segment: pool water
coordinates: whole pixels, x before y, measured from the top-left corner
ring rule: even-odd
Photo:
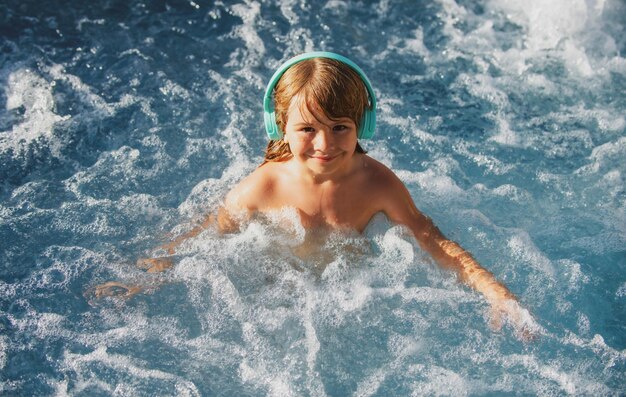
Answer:
[[[11,0],[0,3],[0,395],[231,396],[592,395],[625,395],[626,389],[626,5],[622,0],[486,1],[465,0],[403,1],[131,1],[78,2]],[[156,275],[135,267],[136,259],[158,254],[154,248],[187,230],[205,214],[216,210],[228,189],[260,163],[265,143],[261,103],[266,82],[281,62],[300,52],[325,49],[347,55],[365,70],[379,98],[377,133],[372,141],[361,142],[370,155],[392,168],[406,185],[419,208],[504,282],[533,315],[541,336],[528,344],[509,326],[493,331],[486,301],[435,264],[402,229],[377,215],[363,235],[330,234],[319,253],[303,259],[293,253],[306,234],[289,210],[248,224],[239,233],[220,235],[211,228],[182,246],[173,268]],[[142,287],[144,291],[130,298],[94,297],[94,286],[111,281]]]

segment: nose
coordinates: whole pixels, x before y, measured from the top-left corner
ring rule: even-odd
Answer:
[[[326,151],[334,146],[334,138],[332,133],[328,127],[324,127],[326,128],[319,129],[315,135],[313,143],[316,150],[322,151]]]

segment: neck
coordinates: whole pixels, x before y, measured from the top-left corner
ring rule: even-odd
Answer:
[[[352,171],[352,162],[351,162],[345,166],[327,173],[317,173],[302,165],[294,162],[294,169],[297,175],[299,175],[302,181],[312,185],[319,185],[331,183],[341,183]]]

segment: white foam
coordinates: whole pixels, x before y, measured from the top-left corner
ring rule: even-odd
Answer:
[[[581,368],[567,369],[562,368],[563,363],[559,362],[549,363],[542,363],[535,355],[521,354],[503,356],[502,365],[506,368],[513,368],[520,365],[531,373],[539,376],[539,378],[532,382],[534,391],[546,395],[555,393],[560,394],[564,393],[578,395],[605,395],[610,394],[609,388],[594,379],[590,379],[587,375],[587,371]]]
[[[68,73],[62,64],[54,64],[43,69],[51,78],[58,82],[68,85],[70,89],[78,95],[83,105],[86,105],[88,109],[92,109],[89,113],[80,115],[80,117],[88,117],[94,119],[100,119],[109,117],[113,115],[120,109],[126,108],[135,104],[139,104],[142,110],[151,120],[155,121],[158,119],[156,114],[151,108],[151,99],[126,93],[121,96],[119,102],[108,103],[106,100],[96,93],[92,87],[85,83],[78,76]]]
[[[391,263],[403,264],[413,262],[414,258],[414,248],[413,244],[405,239],[406,237],[411,235],[411,232],[400,226],[393,226],[382,237],[382,239],[376,238],[382,252],[381,260]]]
[[[66,351],[63,360],[65,366],[73,371],[78,378],[79,383],[83,389],[89,385],[104,387],[105,390],[113,390],[114,395],[120,394],[133,393],[137,390],[133,385],[132,379],[137,379],[157,381],[163,381],[182,395],[189,396],[201,396],[200,392],[194,383],[174,374],[165,372],[160,370],[150,369],[148,364],[122,355],[109,353],[105,346],[100,346],[91,353],[83,354],[77,354]],[[97,364],[116,371],[116,373],[130,377],[130,384],[124,383],[123,378],[113,379],[113,383],[108,383],[103,379],[94,379],[92,369],[93,364]],[[66,394],[71,390],[64,390]]]
[[[589,155],[590,164],[582,167],[575,172],[581,174],[597,173],[598,172],[605,168],[613,167],[614,164],[620,164],[622,159],[626,158],[626,137],[621,137],[616,140],[608,142],[594,148],[590,156]]]
[[[428,377],[426,382],[413,382],[411,396],[437,395],[438,396],[445,395],[466,396],[471,389],[469,384],[463,376],[449,369],[434,365],[426,368],[424,376]]]
[[[426,58],[430,55],[430,51],[427,48],[424,43],[424,36],[423,29],[420,27],[413,32],[413,37],[404,40],[405,42],[405,48],[410,51],[422,56]]]
[[[492,192],[494,195],[507,198],[514,202],[521,203],[527,203],[532,199],[532,195],[527,191],[521,188],[514,185],[507,184],[501,185],[493,189]]]
[[[466,193],[462,190],[450,176],[441,174],[439,170],[429,169],[423,172],[411,172],[398,170],[396,173],[401,180],[406,184],[413,182],[418,184],[420,188],[431,193],[444,198],[448,200],[461,197]]]
[[[485,13],[473,14],[470,9],[451,1],[440,1],[443,10],[438,14],[444,24],[443,30],[449,40],[444,51],[423,58],[435,73],[439,66],[457,58],[469,59],[479,71],[469,78],[459,75],[461,86],[465,85],[472,94],[496,104],[496,111],[489,116],[496,121],[508,112],[507,93],[514,91],[520,93],[533,89],[532,94],[561,95],[575,96],[576,85],[581,84],[588,88],[592,83],[611,79],[610,72],[626,74],[626,60],[620,54],[614,36],[624,29],[620,26],[615,27],[617,21],[613,14],[623,10],[623,6],[615,6],[616,2],[601,0],[562,0],[552,1],[548,4],[539,0],[525,1],[518,0],[509,2],[489,1],[485,4]],[[512,128],[499,122],[499,132],[491,139],[495,142],[515,147],[527,145]],[[553,64],[563,65],[567,69],[571,84],[553,83],[548,75],[538,75],[532,70],[538,67],[551,68]],[[498,30],[501,25],[509,25],[519,29],[503,32]],[[494,67],[500,72],[497,77],[492,77],[491,71]],[[466,23],[458,24],[459,19]]]
[[[121,52],[117,57],[121,58],[128,55],[132,55],[137,56],[147,61],[152,61],[152,58],[143,54],[140,50],[136,48],[134,48]]]
[[[612,37],[603,32],[603,26],[606,22],[603,13],[609,2],[602,0],[596,1],[574,0],[559,0],[548,3],[537,0],[532,1],[488,2],[490,8],[497,13],[505,13],[508,20],[524,28],[524,38],[522,52],[526,58],[532,59],[547,51],[560,57],[571,72],[583,77],[588,77],[598,73],[603,73],[603,63],[617,54],[617,48]]]
[[[298,13],[303,11],[301,9],[296,11],[294,8],[296,5],[300,5],[301,8],[304,4],[296,0],[279,0],[279,4],[281,12],[290,24],[291,25],[295,25],[299,24],[299,20]],[[324,7],[328,7],[327,3]]]
[[[9,345],[9,341],[7,336],[5,335],[0,335],[0,370],[2,370],[6,367]]]
[[[585,236],[573,238],[562,246],[565,248],[582,248],[591,252],[597,255],[622,252],[625,244],[626,244],[626,233],[613,230],[614,229],[624,225],[624,216],[618,212],[617,212],[614,218],[609,218],[604,220],[605,226],[605,230],[591,236]]]
[[[195,185],[183,203],[179,205],[178,209],[182,216],[187,219],[202,217],[207,215],[216,208],[231,186],[225,181],[221,179],[208,178]]]
[[[398,335],[391,335],[388,342],[388,350],[393,354],[393,360],[376,369],[357,385],[357,389],[354,393],[353,396],[366,397],[375,395],[383,381],[389,376],[402,369],[407,357],[419,353],[422,348],[421,344],[417,342],[411,337],[406,337]]]
[[[432,144],[442,145],[449,141],[447,137],[440,135],[436,135],[432,134],[420,129],[420,128],[415,127],[411,128],[413,135],[419,139],[427,144]],[[432,118],[429,122],[429,127],[433,130],[437,130],[440,124],[437,120],[437,118]]]
[[[165,96],[185,100],[189,100],[193,95],[186,89],[173,81],[167,79],[164,74],[160,81],[162,86],[158,90]]]
[[[505,146],[516,147],[523,147],[522,142],[520,136],[516,132],[512,130],[509,123],[506,118],[500,115],[496,118],[497,126],[498,124],[497,134],[490,137],[489,140],[493,141]]]
[[[209,70],[209,76],[217,83],[218,89],[213,92],[208,92],[207,95],[212,102],[216,102],[223,103],[227,110],[230,120],[227,126],[219,130],[222,147],[229,161],[227,170],[224,172],[226,177],[233,170],[240,169],[242,166],[250,168],[249,159],[244,150],[248,145],[247,139],[241,128],[249,123],[254,116],[251,110],[241,110],[240,101],[237,97],[238,90],[233,88],[233,81],[227,79],[215,72]],[[246,72],[248,81],[252,76],[252,73]],[[256,165],[261,164],[257,160]]]
[[[262,338],[257,332],[256,327],[251,323],[245,321],[242,325],[242,336],[249,348],[249,352],[243,359],[240,365],[240,376],[244,382],[251,382],[267,389],[268,395],[275,396],[294,396],[298,394],[294,389],[295,385],[292,378],[289,373],[284,371],[283,365],[276,365],[277,356],[281,353],[274,350],[267,339]]]
[[[464,88],[468,90],[473,96],[484,99],[494,105],[499,109],[503,109],[509,105],[508,97],[506,92],[498,88],[498,85],[493,77],[483,74],[474,74],[461,73],[457,77],[451,88],[455,89]]]
[[[264,368],[256,367],[252,367],[244,360],[240,366],[239,372],[242,380],[247,383],[250,382],[254,382],[267,388],[267,395],[275,397],[279,397],[286,396],[284,397],[296,396],[296,392],[292,388],[288,382],[281,376],[277,374],[269,374]]]
[[[233,14],[241,18],[243,22],[242,24],[234,27],[232,31],[232,36],[243,40],[246,50],[243,60],[235,61],[241,52],[236,50],[231,54],[230,66],[245,64],[257,64],[261,62],[266,52],[265,46],[263,41],[257,33],[258,29],[255,22],[260,18],[260,4],[257,2],[249,2],[244,4],[235,4],[229,9]]]
[[[47,266],[33,271],[22,281],[9,284],[4,282],[0,282],[0,286],[2,286],[2,295],[7,298],[17,299],[33,290],[45,290],[49,291],[60,290],[66,290],[71,283],[83,272],[95,266],[102,266],[105,261],[102,255],[90,250],[81,247],[69,246],[57,246],[53,245],[47,247],[41,255],[40,260],[50,261]]]
[[[591,350],[596,355],[603,358],[603,362],[607,368],[614,367],[617,363],[622,363],[626,361],[626,350],[618,350],[608,346],[601,335],[595,334],[591,339],[582,337],[579,336],[570,332],[559,340],[563,345],[572,345],[581,348]]]
[[[323,8],[328,9],[333,11],[337,14],[341,13],[345,13],[349,9],[349,5],[346,1],[340,0],[331,0],[327,1]]]
[[[511,250],[511,254],[519,260],[524,261],[529,267],[538,271],[549,278],[554,280],[556,272],[549,258],[545,256],[533,242],[530,236],[526,231],[518,230],[516,234],[510,237],[508,241],[508,246]]]
[[[92,20],[88,18],[84,17],[77,21],[77,30],[82,31],[82,28],[84,24],[88,23],[100,25],[104,25],[106,21],[103,19],[98,19]]]
[[[78,94],[84,103],[92,107],[104,117],[113,115],[115,111],[114,107],[110,105],[100,96],[96,94],[90,86],[86,84],[77,76],[67,73],[62,65],[58,64],[54,64],[46,70],[53,79],[66,83]]]
[[[53,93],[54,82],[49,82],[31,70],[27,69],[21,69],[9,74],[6,91],[7,99],[6,106],[7,110],[14,110],[23,109],[23,114],[19,123],[14,125],[10,131],[0,132],[0,152],[4,152],[10,149],[21,154],[31,143],[41,138],[53,143],[53,131],[56,124],[69,119],[69,116],[60,116],[55,113],[55,103]],[[58,145],[53,144],[50,147],[55,155],[60,156]]]
[[[54,95],[56,86],[60,83],[68,85],[70,89],[77,93],[84,104],[93,109],[89,117],[102,118],[111,116],[120,108],[124,108],[136,103],[140,104],[143,111],[153,119],[157,118],[150,108],[150,100],[126,94],[122,96],[119,103],[109,104],[76,76],[66,73],[62,65],[54,65],[42,68],[45,77],[30,69],[20,69],[11,73],[8,78],[6,91],[7,99],[6,108],[11,111],[24,111],[10,130],[0,132],[0,152],[11,150],[16,154],[21,154],[35,142],[40,142],[50,149],[52,155],[61,158],[61,150],[64,145],[64,137],[54,135],[55,128],[71,119],[71,115],[60,115],[56,113],[56,105]],[[88,117],[86,114],[80,114],[80,118]]]
[[[473,292],[469,292],[464,289],[437,288],[427,287],[420,287],[418,288],[409,288],[403,289],[400,293],[402,300],[429,303],[446,303],[452,305],[456,305],[460,302],[477,302],[480,296]]]
[[[321,344],[317,336],[317,332],[315,326],[315,320],[316,300],[314,295],[308,288],[305,297],[305,306],[303,316],[303,320],[305,331],[306,363],[307,361],[307,387],[315,395],[322,396],[326,395],[324,388],[319,379],[319,375],[316,369],[316,366],[318,354],[321,348]]]
[[[483,154],[481,152],[477,153],[472,153],[472,150],[465,143],[457,143],[453,148],[455,152],[465,156],[471,160],[476,164],[484,168],[486,172],[497,175],[501,175],[505,174],[515,167],[513,164],[505,164],[496,157]]]
[[[568,259],[563,259],[556,262],[556,267],[560,270],[562,277],[566,280],[569,293],[570,292],[576,292],[580,290],[581,286],[590,282],[589,276],[582,272],[580,264],[572,260]]]
[[[578,317],[577,322],[578,332],[583,335],[587,335],[590,331],[591,327],[589,318],[584,314],[582,313],[578,313]]]

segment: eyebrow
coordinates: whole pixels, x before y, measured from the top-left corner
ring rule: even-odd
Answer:
[[[353,120],[348,117],[341,117],[337,119],[331,119],[331,123],[327,124],[317,120],[316,121],[321,124],[328,125],[347,123],[348,122],[356,124]],[[309,126],[314,124],[314,122],[312,121],[302,121],[297,123],[296,122],[295,126]]]
[[[312,126],[312,123],[304,122],[300,122],[298,123],[297,123],[293,126],[295,127]]]

